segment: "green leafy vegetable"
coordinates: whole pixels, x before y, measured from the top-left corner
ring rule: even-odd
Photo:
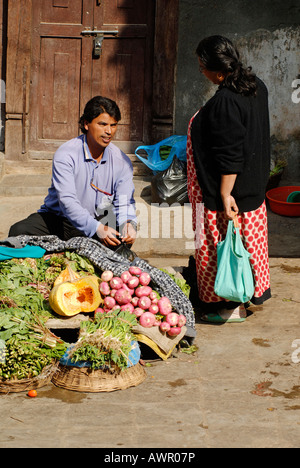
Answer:
[[[54,335],[37,316],[27,311],[11,309],[0,315],[0,338],[5,344],[5,356],[1,358],[0,369],[0,378],[5,380],[31,378],[39,375],[43,370],[45,366],[52,364],[54,360],[60,359],[65,352],[68,345],[62,340]]]
[[[278,160],[275,165],[273,169],[270,172],[270,177],[274,176],[278,174],[287,166],[287,162],[284,160]]]
[[[166,160],[170,154],[172,147],[168,145],[163,145],[159,147],[159,152],[161,159],[162,160]]]
[[[0,378],[7,380],[29,378],[39,375],[45,366],[62,357],[68,346],[64,341],[54,335],[45,325],[49,317],[54,317],[48,302],[49,295],[54,282],[61,272],[69,265],[81,275],[95,274],[95,269],[89,260],[73,252],[66,252],[47,255],[40,259],[13,259],[0,262],[0,337],[1,349]]]
[[[107,366],[109,368],[122,370],[128,366],[128,357],[131,350],[131,343],[134,338],[132,331],[132,327],[137,324],[136,316],[127,311],[122,311],[118,309],[105,314],[97,314],[94,321],[81,322],[81,328],[78,342],[75,345],[70,354],[73,362],[84,361],[88,361],[93,369]]]

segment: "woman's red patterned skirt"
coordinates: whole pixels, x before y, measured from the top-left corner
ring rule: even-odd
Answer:
[[[214,293],[214,285],[217,272],[217,245],[219,241],[224,240],[227,232],[228,221],[225,217],[223,212],[215,211],[211,211],[205,207],[202,201],[202,193],[197,178],[193,155],[190,131],[192,119],[190,123],[187,146],[188,195],[193,211],[193,229],[195,233],[195,254],[199,299],[205,303],[216,303],[225,301]],[[244,245],[251,255],[250,260],[252,266],[255,283],[255,292],[252,301],[255,304],[260,304],[271,297],[270,288],[270,278],[268,248],[268,232],[266,207],[265,202],[255,211],[240,213],[239,218],[240,231]]]

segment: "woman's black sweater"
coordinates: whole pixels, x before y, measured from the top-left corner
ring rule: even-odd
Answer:
[[[203,193],[203,201],[206,207],[211,210],[223,211],[223,206],[220,194],[221,175],[228,174],[238,174],[232,194],[239,208],[240,212],[255,211],[263,202],[265,198],[265,191],[268,180],[270,168],[270,130],[267,88],[262,81],[257,78],[257,96],[245,96],[236,93],[225,87],[220,87],[216,93],[205,105],[196,116],[192,124],[191,133],[194,159],[199,183]]]

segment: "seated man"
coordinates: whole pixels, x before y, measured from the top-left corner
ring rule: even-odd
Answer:
[[[115,102],[107,98],[96,96],[87,103],[79,122],[83,134],[63,144],[56,152],[53,159],[52,178],[52,183],[43,204],[37,213],[31,214],[28,218],[16,223],[10,228],[9,237],[21,235],[35,235],[40,236],[55,235],[64,240],[79,236],[92,237],[97,239],[110,248],[116,248],[122,241],[127,244],[132,245],[136,237],[136,213],[134,197],[133,170],[130,159],[118,148],[111,142],[116,133],[118,123],[121,118],[120,110]],[[113,214],[113,221],[111,216],[106,216],[109,212]]]

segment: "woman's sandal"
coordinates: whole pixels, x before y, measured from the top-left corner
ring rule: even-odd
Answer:
[[[245,321],[247,319],[245,318],[233,318],[225,319],[221,317],[218,313],[209,313],[211,314],[207,314],[201,317],[201,320],[206,322],[213,323],[240,323]]]
[[[240,323],[245,321],[247,317],[247,313],[245,308],[244,306],[240,306],[237,308],[232,311],[233,318],[229,316],[228,318],[223,317],[220,313],[216,312],[217,313],[212,313],[206,314],[201,317],[201,320],[206,322],[213,323]],[[235,312],[238,308],[239,309],[239,313],[241,312],[243,316],[245,313],[245,317],[234,316],[234,310]],[[229,312],[229,310],[223,309],[222,308],[223,313]],[[244,308],[240,311],[240,307]]]

